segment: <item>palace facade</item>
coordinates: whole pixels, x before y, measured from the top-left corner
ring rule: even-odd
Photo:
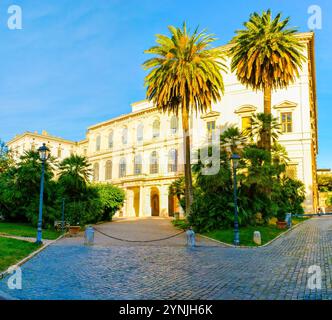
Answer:
[[[27,150],[36,148],[45,143],[50,147],[52,156],[62,159],[74,153],[86,156],[93,167],[93,181],[116,184],[126,191],[126,200],[123,209],[116,215],[125,217],[168,216],[181,210],[175,198],[169,196],[168,187],[174,180],[183,175],[182,126],[180,117],[161,113],[148,101],[132,103],[132,112],[88,127],[85,140],[76,142],[54,137],[44,131],[40,134],[27,132],[17,136],[7,143],[17,156]],[[307,212],[315,212],[318,204],[316,158],[318,152],[317,133],[317,118],[316,85],[314,55],[314,33],[301,33],[297,35],[306,46],[303,52],[307,59],[296,82],[284,90],[279,90],[272,93],[272,114],[279,119],[282,131],[279,141],[287,150],[290,161],[287,168],[287,174],[302,181],[306,189],[306,198],[304,205]],[[206,114],[191,114],[190,125],[192,136],[192,150],[196,149],[207,141],[216,129],[222,131],[234,125],[244,130],[249,124],[253,113],[263,112],[263,93],[250,90],[239,83],[234,73],[224,73],[225,93],[221,100]],[[231,45],[222,46],[226,53]],[[226,64],[230,66],[230,58]]]

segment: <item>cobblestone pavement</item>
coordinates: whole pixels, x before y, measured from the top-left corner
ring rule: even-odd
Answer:
[[[6,279],[0,281],[0,296],[9,296],[21,299],[302,299],[332,299],[332,218],[322,217],[309,220],[275,241],[269,246],[251,249],[224,247],[202,239],[197,248],[191,249],[184,246],[185,239],[183,234],[166,242],[156,242],[144,245],[119,242],[96,234],[96,245],[84,247],[82,238],[65,238],[52,245],[28,262],[22,267],[23,289],[14,291],[7,289]],[[141,220],[133,222],[119,222],[97,226],[105,232],[130,239],[153,239],[178,232],[170,224],[168,220]],[[322,289],[309,290],[307,283],[312,274],[307,272],[311,265],[320,266],[322,273]]]

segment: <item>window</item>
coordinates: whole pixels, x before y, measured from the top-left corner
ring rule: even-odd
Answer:
[[[105,165],[105,180],[111,180],[112,178],[112,161],[110,160],[108,160]]]
[[[143,141],[143,135],[144,127],[142,123],[140,123],[137,128],[137,140],[138,142]]]
[[[113,131],[110,131],[108,137],[108,148],[111,149],[113,148]]]
[[[283,112],[285,113],[281,113],[281,120],[282,132],[284,133],[288,133],[292,132],[292,113],[290,112]]]
[[[93,181],[99,181],[99,163],[95,163],[93,167]]]
[[[122,142],[123,144],[127,144],[128,140],[128,128],[126,127],[125,126],[122,130]]]
[[[84,156],[86,156],[87,155],[87,151],[86,147],[83,151]]]
[[[101,137],[99,134],[96,138],[96,150],[97,152],[100,151],[101,143]]]
[[[171,132],[171,134],[176,134],[178,130],[178,119],[174,114],[171,118],[170,126]]]
[[[252,124],[252,120],[251,116],[246,116],[242,117],[242,131],[244,131],[251,128]]]
[[[134,174],[137,175],[141,174],[142,172],[142,159],[141,155],[136,155],[134,159]]]
[[[150,162],[150,174],[154,174],[158,173],[159,169],[158,167],[159,167],[158,155],[156,151],[154,151],[151,153]]]
[[[290,164],[292,165],[287,165],[286,170],[286,175],[287,177],[292,179],[296,179],[298,178],[297,175],[297,165],[295,164]]]
[[[35,144],[36,143],[32,142],[31,147],[31,151],[35,151]]]
[[[121,178],[126,176],[126,162],[125,158],[121,158],[119,165],[119,177]]]
[[[60,158],[61,158],[62,154],[62,150],[60,146],[59,145],[57,152],[57,157]]]
[[[177,172],[178,154],[178,153],[176,149],[173,149],[169,151],[168,158],[168,172]]]
[[[216,126],[216,125],[215,121],[209,121],[208,123],[207,121],[207,125],[208,141],[211,142],[212,140],[213,134],[215,130]]]
[[[153,138],[155,138],[159,137],[160,133],[160,122],[157,118],[153,123]]]

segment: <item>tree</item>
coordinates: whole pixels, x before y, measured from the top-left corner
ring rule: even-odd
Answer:
[[[318,185],[319,191],[323,192],[332,191],[332,175],[328,174],[320,174],[322,175],[318,175]]]
[[[297,28],[288,28],[290,19],[281,20],[281,15],[279,12],[273,20],[270,9],[260,15],[256,12],[250,15],[249,21],[244,23],[245,29],[236,31],[236,34],[231,41],[232,46],[230,53],[232,57],[231,66],[232,72],[236,72],[238,80],[247,87],[257,90],[263,90],[264,96],[264,112],[267,116],[271,114],[271,100],[272,90],[287,88],[290,84],[294,82],[299,75],[298,69],[302,67],[302,63],[306,58],[300,53],[304,46],[296,36]],[[264,144],[263,147],[270,152],[271,146],[271,140],[270,129],[263,134],[267,136],[262,139]]]
[[[83,199],[86,193],[87,188],[87,184],[89,180],[91,173],[90,165],[87,160],[86,157],[77,155],[72,155],[69,157],[64,159],[59,165],[59,184],[63,187],[63,191],[65,196],[73,200]]]
[[[221,148],[225,148],[225,149],[229,154],[229,156],[234,153],[241,154],[240,150],[247,144],[247,137],[241,132],[240,132],[239,128],[238,128],[234,126],[227,128],[221,135],[220,139],[221,143]]]
[[[23,154],[15,165],[10,167],[7,171],[0,176],[0,209],[5,218],[9,220],[22,221],[29,222],[33,224],[37,224],[41,173],[41,164],[38,151],[28,151]],[[49,159],[45,164],[44,199],[44,212],[43,219],[44,225],[50,225],[54,221],[55,211],[55,205],[58,193],[56,184],[52,177],[54,177],[52,165],[53,159]]]
[[[215,40],[214,36],[205,33],[205,31],[199,32],[197,28],[191,35],[184,22],[182,29],[171,26],[167,27],[172,35],[170,37],[158,34],[156,37],[157,44],[144,52],[157,56],[144,62],[143,66],[146,70],[151,69],[145,80],[145,85],[147,88],[147,97],[160,111],[177,114],[181,111],[182,118],[184,151],[185,157],[185,186],[186,214],[190,215],[190,209],[193,197],[190,155],[189,114],[194,112],[204,112],[210,109],[213,102],[219,101],[224,90],[223,78],[220,71],[225,69],[223,62],[223,55],[221,49],[212,49],[210,45]]]
[[[99,184],[93,186],[97,188],[103,212],[102,220],[111,220],[113,216],[116,212],[118,210],[122,207],[125,197],[125,192],[121,189],[118,187],[111,184]]]
[[[276,143],[278,138],[281,133],[280,125],[277,118],[272,117],[272,114],[259,113],[252,116],[251,125],[248,129],[245,130],[245,134],[252,140],[256,139],[258,148],[263,148],[269,143],[271,144],[271,142]],[[269,136],[270,142],[266,141]],[[269,149],[271,150],[271,145]]]
[[[184,208],[185,210],[185,203],[183,203],[183,199],[185,195],[185,181],[184,177],[180,177],[171,183],[169,187],[169,195],[172,196],[176,196],[179,203],[183,210]]]
[[[12,165],[13,165],[13,160],[10,152],[6,144],[1,139],[0,142],[0,174],[4,172]]]

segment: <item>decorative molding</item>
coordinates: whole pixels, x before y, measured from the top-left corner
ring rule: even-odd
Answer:
[[[256,112],[257,109],[258,108],[252,105],[243,105],[235,109],[234,113],[239,114],[245,113]]]
[[[273,106],[274,109],[292,109],[296,108],[298,104],[297,103],[290,101],[286,100],[278,104]]]
[[[211,111],[203,115],[201,115],[201,119],[205,119],[218,118],[220,116],[220,112],[216,111]]]

